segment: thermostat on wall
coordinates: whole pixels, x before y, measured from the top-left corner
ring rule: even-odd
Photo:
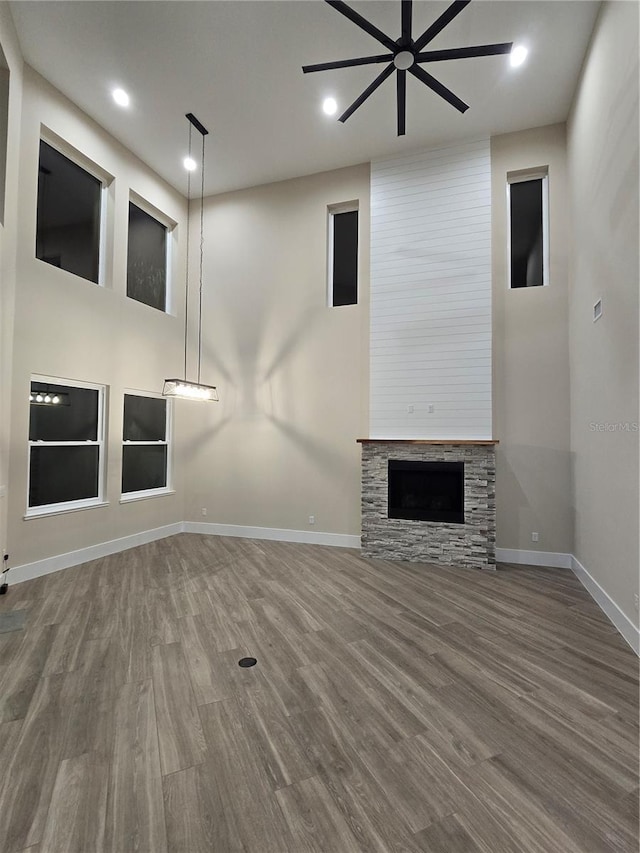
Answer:
[[[593,322],[599,320],[602,315],[602,299],[598,299],[596,303],[594,304],[593,309]]]

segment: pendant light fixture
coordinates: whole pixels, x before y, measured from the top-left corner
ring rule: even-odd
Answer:
[[[184,379],[173,378],[164,380],[163,396],[205,401],[219,401],[216,387],[201,383],[202,337],[202,308],[204,229],[204,185],[205,163],[205,137],[209,132],[191,112],[185,116],[189,122],[189,155],[185,165],[188,163],[187,216],[187,232],[186,249],[187,253],[186,270],[185,317],[184,338]],[[198,343],[197,382],[187,380],[187,353],[189,286],[189,229],[191,218],[191,174],[194,162],[192,156],[192,131],[193,127],[202,135],[201,162],[200,225],[199,297],[198,318]]]

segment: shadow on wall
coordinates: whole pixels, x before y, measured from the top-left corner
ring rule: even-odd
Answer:
[[[333,449],[331,445],[323,443],[296,429],[290,424],[271,415],[268,419],[294,444],[303,451],[306,457],[313,460],[317,465],[318,469],[328,473],[338,478],[342,478],[348,468],[348,461]]]
[[[570,552],[573,546],[573,519],[571,505],[571,452],[565,450],[529,445],[498,445],[496,452],[496,495],[497,525],[496,538],[498,547],[527,549],[532,547],[531,534],[533,530],[541,531],[545,534],[539,546],[543,550]],[[528,493],[538,496],[535,507],[529,502]],[[564,512],[558,514],[557,507],[564,507]],[[551,508],[555,508],[552,515],[547,515]],[[505,503],[501,496],[509,496]]]
[[[207,341],[203,342],[203,381],[211,380],[211,384],[218,384],[225,411],[225,420],[257,421],[268,418],[283,424],[284,420],[275,418],[275,407],[271,382],[289,361],[301,344],[308,343],[311,329],[317,324],[319,316],[318,309],[307,309],[301,313],[288,334],[282,336],[281,342],[265,368],[261,368],[261,362],[267,360],[260,351],[260,345],[266,347],[263,334],[257,331],[251,338],[247,338],[247,330],[238,328],[237,333],[230,336],[236,347],[235,357],[238,368],[235,376],[226,366],[218,352]],[[220,378],[224,379],[224,385],[220,387]]]
[[[184,461],[191,461],[201,450],[205,443],[210,441],[216,437],[231,421],[231,416],[224,416],[215,423],[207,426],[195,433],[190,435],[188,447],[184,447],[183,454]],[[187,401],[190,405],[210,408],[217,405],[216,403],[204,403]]]

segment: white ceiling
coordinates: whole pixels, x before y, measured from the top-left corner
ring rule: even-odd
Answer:
[[[456,140],[501,133],[565,120],[600,3],[589,0],[500,0],[474,0],[428,47],[434,49],[510,41],[524,43],[531,50],[526,65],[511,70],[507,55],[433,63],[427,69],[471,106],[463,116],[409,74],[407,84],[407,136],[396,138],[395,78],[389,78],[345,124],[324,115],[319,106],[324,95],[334,95],[342,112],[385,66],[378,65],[302,75],[301,65],[387,52],[384,47],[321,0],[231,0],[227,2],[153,2],[65,2],[20,2],[10,4],[25,60],[182,193],[186,192],[186,174],[180,162],[187,149],[188,124],[183,114],[192,111],[210,131],[206,144],[206,194],[313,173]],[[395,40],[400,34],[400,3],[393,0],[349,4]],[[435,20],[450,3],[437,0],[414,2],[414,39]],[[109,93],[114,86],[124,87],[131,95],[132,105],[124,111],[114,104]]]

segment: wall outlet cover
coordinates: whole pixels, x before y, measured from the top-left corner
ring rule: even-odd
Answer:
[[[602,315],[603,311],[602,303],[602,299],[598,299],[594,304],[593,309],[593,322],[599,320]]]

